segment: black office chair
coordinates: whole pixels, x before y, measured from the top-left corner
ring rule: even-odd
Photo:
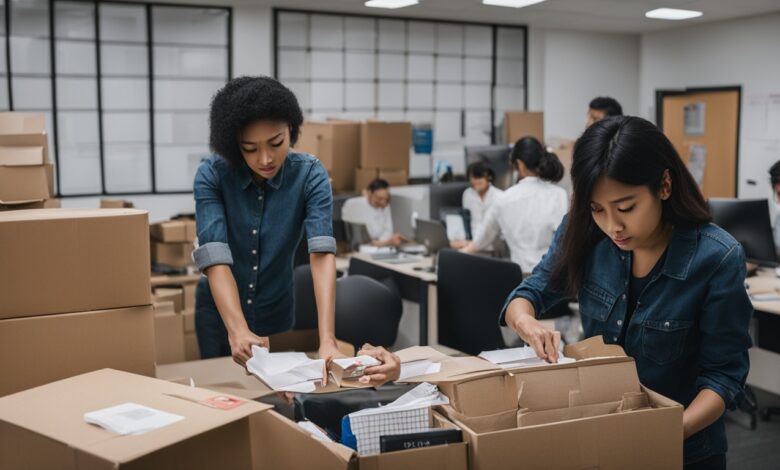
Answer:
[[[297,266],[294,270],[294,280],[295,322],[293,328],[294,330],[313,329],[318,327],[317,311],[313,284],[313,280],[309,263]]]
[[[337,280],[336,291],[336,337],[341,340],[352,343],[357,351],[365,342],[377,346],[389,347],[396,342],[402,310],[402,303],[400,295],[378,281],[369,277],[360,275],[350,275]]]
[[[439,252],[437,289],[438,305],[438,325],[439,343],[472,355],[478,354],[482,351],[498,349],[506,347],[498,323],[498,316],[508,295],[522,280],[522,271],[519,265],[508,261],[481,256],[462,253],[451,249],[444,249]]]

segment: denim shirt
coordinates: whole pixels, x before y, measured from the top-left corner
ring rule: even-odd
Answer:
[[[262,184],[256,184],[248,167],[234,169],[223,157],[212,155],[200,164],[194,180],[194,193],[199,247],[193,253],[193,259],[200,271],[217,264],[229,265],[238,287],[238,294],[249,328],[259,336],[281,332],[291,328],[294,321],[293,304],[293,258],[305,227],[309,252],[322,252],[335,253],[336,245],[332,230],[332,193],[327,172],[317,159],[308,154],[289,152],[277,175]],[[202,302],[215,306],[209,287],[198,289],[198,305]]]
[[[639,296],[636,309],[627,328],[624,347],[627,354],[635,359],[639,378],[643,385],[680,403],[687,408],[701,389],[709,389],[717,393],[729,409],[734,409],[736,399],[743,389],[749,368],[748,349],[753,345],[748,331],[753,309],[744,285],[746,272],[744,251],[739,243],[725,231],[711,223],[693,228],[674,228],[663,267]],[[606,343],[616,343],[620,334],[627,307],[627,290],[631,273],[632,253],[622,251],[607,237],[597,243],[586,262],[583,284],[577,295],[585,337],[602,335]],[[519,296],[533,303],[537,316],[563,298],[561,294],[548,286],[556,251],[567,222],[565,217],[547,253],[533,271],[509,296],[499,318],[500,324],[505,324],[504,314],[510,301]],[[687,439],[684,444],[685,463],[692,463],[727,450],[725,427],[722,415],[716,422]]]

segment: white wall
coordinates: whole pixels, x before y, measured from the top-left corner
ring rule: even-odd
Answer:
[[[738,196],[743,197],[768,197],[770,189],[767,171],[773,162],[780,158],[780,122],[767,122],[766,100],[769,94],[780,95],[780,13],[751,18],[687,27],[642,35],[639,98],[641,115],[654,121],[655,90],[673,88],[742,85]],[[780,118],[780,99],[776,99],[775,110]],[[755,180],[757,185],[748,185],[747,179]],[[765,127],[774,124],[774,131]]]
[[[538,92],[542,93],[542,102],[531,100],[528,107],[533,110],[542,109],[545,113],[545,138],[560,137],[575,139],[584,131],[588,104],[595,96],[611,96],[620,102],[625,114],[636,114],[638,109],[639,55],[639,35],[578,32],[558,30],[547,30],[530,35],[532,39],[543,43],[532,47],[538,55],[538,47],[542,48],[543,83],[539,86],[537,72],[529,69],[529,85],[531,89],[531,96],[538,100]],[[530,63],[529,67],[539,66],[539,59]],[[529,60],[535,56],[529,49]]]

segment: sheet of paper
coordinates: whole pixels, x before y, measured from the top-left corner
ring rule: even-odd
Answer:
[[[438,373],[441,369],[441,364],[437,362],[433,362],[426,359],[414,361],[401,364],[400,378],[397,380],[402,381],[412,377]]]
[[[267,348],[252,346],[253,355],[246,365],[249,372],[255,375],[274,390],[299,392],[303,393],[314,391],[316,382],[321,380],[325,361],[321,359],[310,359],[303,353],[292,352],[280,353],[270,353]]]
[[[300,421],[296,424],[308,432],[314,437],[323,441],[330,442],[334,441],[320,428],[310,421]]]
[[[548,364],[545,360],[539,359],[533,349],[528,346],[503,349],[491,351],[483,351],[478,356],[500,366],[505,369],[511,369],[521,367],[525,367]],[[574,359],[563,356],[562,351],[560,351],[558,363],[561,364],[574,362]]]
[[[164,427],[184,419],[185,417],[158,410],[134,403],[130,402],[90,412],[84,414],[84,419],[87,423],[94,424],[121,435],[136,435],[141,434]]]

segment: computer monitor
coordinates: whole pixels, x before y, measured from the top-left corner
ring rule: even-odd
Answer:
[[[430,219],[435,220],[441,216],[440,212],[443,208],[462,207],[462,201],[463,193],[469,186],[469,182],[462,182],[434,183],[429,186],[429,215]]]
[[[361,244],[370,244],[372,240],[365,224],[350,222],[344,222],[344,226],[346,234],[346,238],[351,251],[358,251]]]
[[[443,248],[449,247],[449,242],[444,224],[438,221],[421,219],[416,219],[416,241],[424,245],[430,254],[434,254]]]
[[[769,214],[768,199],[741,199],[711,198],[708,202],[710,211],[713,218],[713,222],[731,234],[735,239],[741,243],[745,252],[747,259],[762,265],[777,266],[777,256]]]
[[[506,189],[513,185],[512,179],[513,169],[510,157],[511,151],[511,146],[503,144],[504,145],[478,146],[465,146],[465,162],[467,169],[470,164],[481,161],[492,170],[495,176],[493,185],[501,189]]]

